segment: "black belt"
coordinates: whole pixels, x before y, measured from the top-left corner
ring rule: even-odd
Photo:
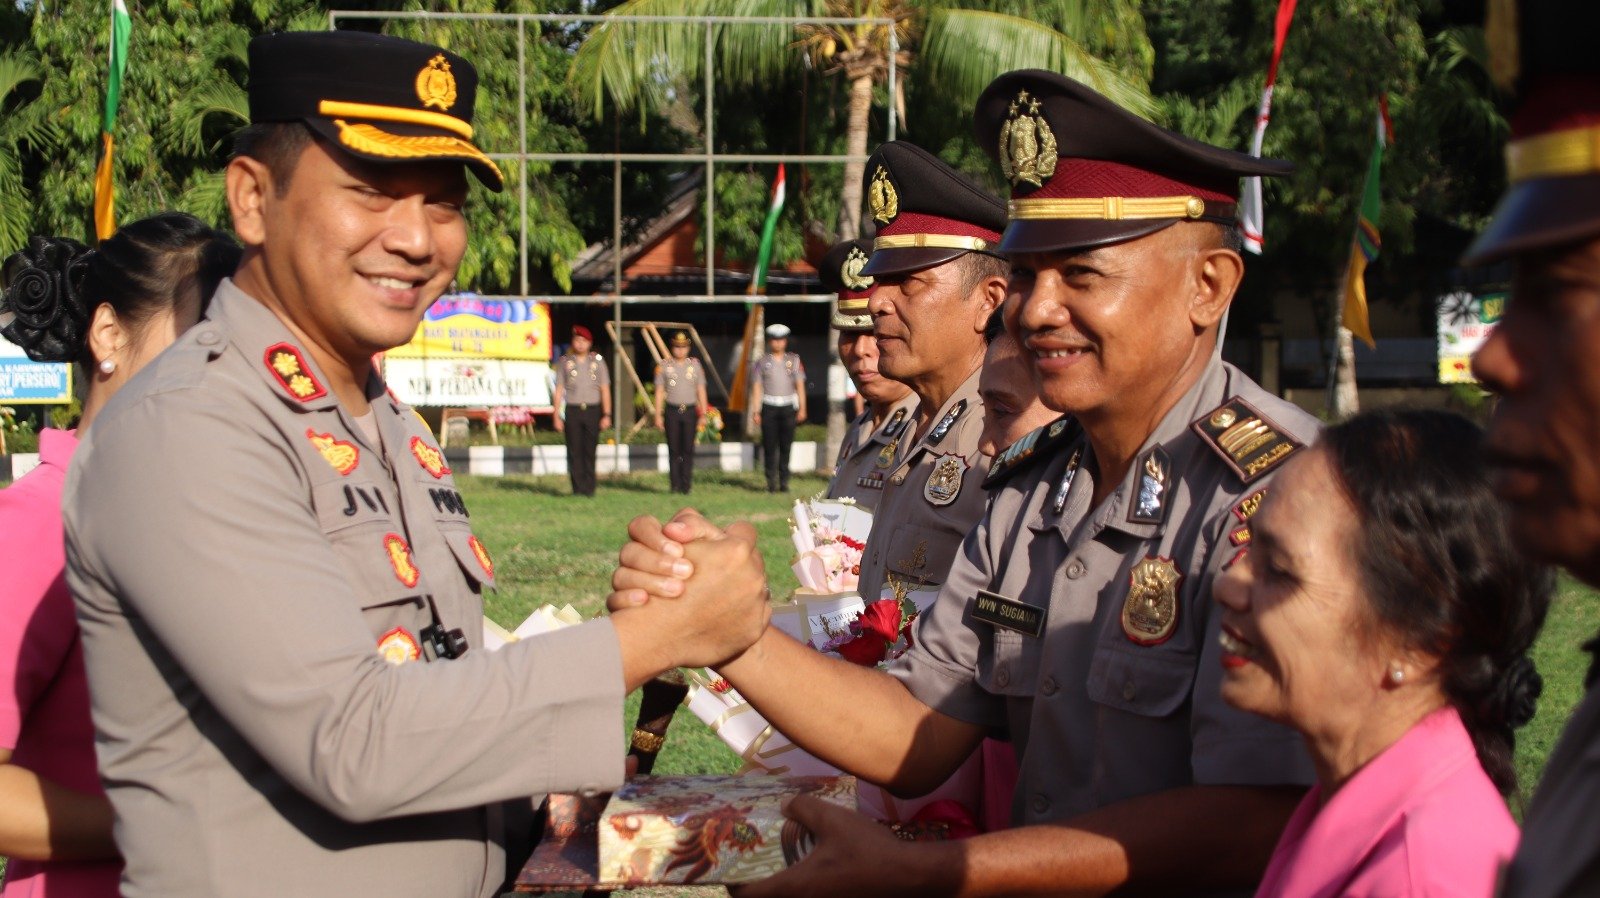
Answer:
[[[579,410],[587,410],[591,408],[598,407],[600,403],[568,403],[568,407]]]
[[[695,406],[692,404],[674,404],[669,405],[669,409],[675,410],[681,413],[695,410]]]

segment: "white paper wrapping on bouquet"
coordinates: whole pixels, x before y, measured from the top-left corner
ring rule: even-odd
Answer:
[[[770,725],[731,685],[709,668],[684,670],[690,689],[684,701],[694,715],[708,725],[744,762],[743,773],[789,776],[835,775],[844,772],[804,750]],[[951,778],[930,794],[912,799],[898,799],[877,785],[861,780],[858,785],[858,807],[862,812],[881,820],[901,822],[911,819],[921,808],[937,800],[951,799],[970,809],[975,820],[980,811],[983,793],[981,754],[975,752]]]
[[[518,641],[583,622],[582,616],[569,603],[559,608],[547,603],[534,611],[513,631],[508,631],[486,616],[483,620],[483,631],[484,647],[492,652],[508,643]]]
[[[834,636],[847,632],[849,626],[863,611],[865,604],[861,597],[853,592],[824,595],[796,592],[788,604],[773,607],[772,625],[798,641],[808,643],[820,650]]]

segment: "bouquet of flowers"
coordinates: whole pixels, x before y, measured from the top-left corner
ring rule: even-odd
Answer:
[[[707,409],[702,422],[697,430],[695,439],[696,443],[707,443],[720,442],[723,428],[723,421],[720,411],[713,406]]]

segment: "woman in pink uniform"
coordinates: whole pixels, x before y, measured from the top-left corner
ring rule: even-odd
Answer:
[[[1285,828],[1257,895],[1278,898],[1491,896],[1499,868],[1515,849],[1519,833],[1502,797],[1516,790],[1512,731],[1531,719],[1541,683],[1527,655],[1554,592],[1552,573],[1523,560],[1513,549],[1501,508],[1490,491],[1480,429],[1457,415],[1428,411],[1364,414],[1328,430],[1316,446],[1284,466],[1248,524],[1248,551],[1216,582],[1215,595],[1222,607],[1223,697],[1232,705],[1296,727],[1305,740],[1318,779]]]
[[[0,855],[9,858],[0,898],[67,898],[117,895],[120,864],[112,835],[113,815],[97,776],[87,686],[72,601],[65,584],[60,501],[66,470],[81,433],[125,382],[198,320],[214,288],[237,264],[239,251],[232,239],[186,214],[164,213],[128,225],[94,251],[67,239],[35,238],[0,267],[0,333],[36,361],[74,362],[86,389],[77,432],[45,429],[40,436],[40,465],[0,493],[0,681]]]

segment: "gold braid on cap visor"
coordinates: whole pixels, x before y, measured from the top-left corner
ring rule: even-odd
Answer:
[[[1537,178],[1571,176],[1600,172],[1600,125],[1550,133],[1511,142],[1506,148],[1508,180],[1513,184]]]
[[[474,131],[470,125],[458,118],[441,113],[379,105],[324,100],[319,103],[318,113],[332,118],[338,128],[340,143],[355,151],[389,158],[412,159],[447,157],[464,157],[488,166],[501,181],[505,180],[497,165],[470,141]],[[339,116],[397,122],[439,128],[460,136],[431,135],[411,136],[394,135],[366,123],[350,124]]]
[[[1009,217],[1014,220],[1061,219],[1112,220],[1174,218],[1199,219],[1206,214],[1206,202],[1197,196],[1149,197],[1114,197],[1015,199],[1008,203]]]
[[[938,234],[919,233],[902,235],[879,236],[874,239],[874,250],[929,247],[983,251],[991,247],[991,242],[983,238]]]

